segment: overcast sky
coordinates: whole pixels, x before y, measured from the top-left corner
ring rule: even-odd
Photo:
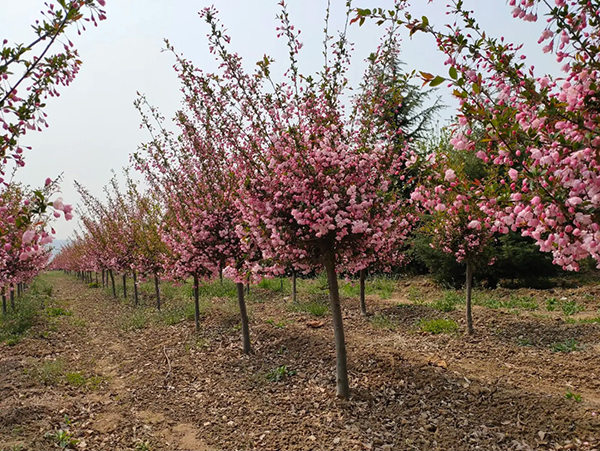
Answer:
[[[139,128],[140,118],[133,105],[137,91],[146,94],[150,102],[159,107],[165,117],[172,117],[180,105],[179,85],[172,67],[174,61],[171,54],[161,51],[165,37],[198,67],[209,71],[215,68],[214,58],[207,52],[207,27],[196,13],[204,7],[214,3],[232,38],[232,48],[240,54],[249,69],[265,54],[269,54],[282,66],[286,64],[287,50],[284,41],[276,39],[276,15],[279,10],[276,0],[226,0],[216,1],[192,0],[106,0],[107,20],[79,35],[73,31],[68,34],[78,49],[84,64],[77,78],[71,86],[61,89],[61,97],[50,100],[46,111],[50,127],[41,133],[30,133],[21,142],[34,148],[26,156],[26,166],[18,171],[17,179],[33,186],[41,185],[45,179],[63,173],[62,195],[66,202],[76,204],[80,198],[73,187],[73,180],[81,181],[95,196],[102,197],[102,188],[111,177],[110,169],[118,171],[129,163],[129,154],[148,138],[147,133]],[[541,54],[536,43],[544,23],[528,24],[512,18],[505,0],[466,1],[489,34],[506,37],[516,43],[524,43],[530,54],[529,62],[544,72],[558,72],[551,56]],[[300,59],[301,73],[314,73],[320,69],[323,61],[322,48],[325,0],[288,0],[291,19],[302,31],[301,40],[304,44]],[[40,15],[43,0],[0,0],[0,39],[6,38],[11,42],[28,42],[33,35],[30,26]],[[443,75],[447,74],[443,56],[436,52],[433,41],[429,36],[403,40],[401,57],[406,64],[406,70],[416,69]],[[350,79],[356,85],[364,69],[363,59],[377,47],[383,29],[367,21],[363,27],[351,26],[349,36],[355,47]],[[445,24],[445,0],[413,0],[415,15],[427,15],[432,24]],[[345,0],[332,0],[332,30],[340,29],[343,23]],[[67,223],[63,220],[56,222],[57,238],[65,239],[77,225],[76,219]],[[392,7],[391,0],[377,0],[377,2],[355,2],[355,6],[373,6]],[[447,104],[453,101],[442,88],[440,93]],[[453,109],[448,108],[444,116],[452,115]]]

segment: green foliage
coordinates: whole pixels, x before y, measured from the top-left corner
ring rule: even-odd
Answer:
[[[390,316],[378,313],[371,317],[370,320],[371,324],[374,328],[390,330],[396,330],[396,324],[394,320]]]
[[[585,310],[585,307],[579,304],[578,305],[576,301],[568,301],[563,303],[562,308],[563,313],[567,316],[571,316],[577,313]]]
[[[573,400],[576,402],[581,402],[582,400],[582,398],[580,394],[577,394],[570,391],[567,391],[564,398]]]
[[[46,314],[50,317],[67,316],[71,316],[72,312],[59,307],[48,307],[46,310]]]
[[[89,283],[88,286],[90,288],[99,288],[100,286],[101,285],[97,282],[91,282],[93,283]]]
[[[297,371],[288,369],[285,365],[282,365],[276,368],[275,368],[269,372],[266,376],[269,381],[274,382],[278,382],[288,377],[295,375]]]
[[[266,322],[267,323],[272,325],[273,327],[281,329],[285,328],[287,323],[285,322],[287,321],[276,321],[273,319],[267,319]]]
[[[55,360],[46,360],[34,365],[31,370],[25,370],[25,374],[30,374],[45,385],[54,385],[58,383],[64,374],[64,363],[62,359],[57,359]]]
[[[77,446],[78,440],[73,438],[73,435],[65,430],[60,429],[53,432],[46,433],[45,437],[53,442],[57,446],[61,449],[71,448]]]
[[[492,265],[480,265],[475,268],[474,275],[475,281],[486,281],[486,285],[494,289],[500,280],[513,280],[515,286],[523,286],[535,288],[548,286],[547,278],[558,274],[559,270],[552,262],[550,254],[540,252],[531,239],[512,232],[506,235],[499,236],[495,242],[489,246],[482,259],[488,261],[494,258],[496,262]],[[462,287],[465,282],[465,266],[457,263],[454,257],[430,246],[431,239],[423,233],[417,233],[413,240],[413,245],[410,253],[412,261],[410,266],[418,271],[423,269],[430,274],[435,281],[443,286]]]
[[[6,342],[11,345],[17,344],[22,337],[39,319],[38,314],[39,310],[49,301],[53,290],[51,284],[42,277],[38,277],[33,281],[28,290],[25,291],[22,296],[16,299],[14,310],[9,308],[6,315],[0,314],[0,342]]]
[[[262,279],[258,285],[261,288],[271,291],[276,292],[291,292],[291,286],[290,281],[286,278],[283,279],[283,291],[282,290],[282,278],[274,278],[268,279],[264,278],[266,279]]]
[[[593,323],[600,324],[600,317],[595,317],[591,318],[582,318],[578,320],[580,323],[589,324]]]
[[[546,310],[550,312],[553,311],[555,311],[557,307],[560,303],[556,298],[550,298],[546,300]]]
[[[431,307],[438,311],[445,312],[449,312],[455,310],[457,305],[465,302],[463,295],[459,292],[452,290],[446,290],[443,294],[442,298],[437,300],[431,304]]]
[[[491,309],[498,309],[502,308],[509,309],[537,310],[539,306],[537,302],[534,298],[527,296],[519,296],[511,295],[509,300],[500,300],[496,298],[488,296],[482,297],[478,296],[474,296],[473,303]]]
[[[122,330],[127,331],[133,331],[143,329],[147,327],[149,320],[148,316],[143,309],[139,309],[125,315],[121,319],[120,326]]]
[[[300,311],[305,312],[317,317],[324,316],[329,310],[329,306],[326,302],[319,300],[314,300],[304,303],[300,303],[291,305],[291,309],[295,311]]]
[[[413,303],[418,305],[422,305],[425,301],[421,292],[419,288],[414,286],[410,286],[408,290],[408,294],[407,296],[409,301]]]
[[[420,330],[424,332],[435,334],[446,333],[455,333],[458,329],[458,324],[454,320],[450,319],[434,319],[430,320],[421,320],[419,324]]]
[[[382,299],[389,299],[395,290],[397,283],[397,279],[388,275],[376,275],[372,276],[368,276],[365,280],[365,295],[377,295]],[[340,282],[340,294],[346,297],[358,297],[360,293],[360,284],[358,279],[351,282]]]
[[[77,387],[81,387],[85,385],[86,381],[86,377],[80,372],[71,372],[66,374],[66,377],[67,383],[73,386]]]
[[[576,351],[580,349],[579,342],[574,339],[568,339],[563,342],[559,342],[551,344],[551,350],[554,352],[559,352],[568,353]]]
[[[145,441],[144,442],[140,441],[138,442],[137,442],[135,447],[135,451],[150,451],[150,446],[149,442]]]

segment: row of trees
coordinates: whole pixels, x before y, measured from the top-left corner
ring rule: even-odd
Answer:
[[[96,22],[105,18],[103,9],[104,0],[61,0],[54,4],[47,4],[42,18],[33,27],[36,37],[28,44],[12,44],[4,38],[0,52],[0,148],[0,288],[2,292],[4,314],[6,311],[6,298],[8,291],[13,301],[15,286],[19,288],[47,265],[50,254],[47,245],[51,243],[54,232],[49,223],[62,215],[68,220],[72,218],[72,207],[63,203],[61,198],[56,196],[59,191],[58,179],[47,179],[41,188],[32,189],[14,181],[15,170],[25,165],[24,148],[20,142],[27,131],[34,130],[40,131],[48,126],[44,109],[47,98],[57,96],[59,87],[69,85],[79,71],[81,61],[76,50],[66,36],[66,30],[75,28],[80,32],[85,29],[85,22]]]
[[[350,97],[347,76],[350,52],[344,29],[336,40],[325,34],[326,63],[321,72],[308,77],[298,69],[299,33],[291,24],[283,1],[278,31],[288,42],[290,65],[282,82],[271,78],[272,59],[265,57],[251,74],[245,70],[240,56],[229,50],[229,39],[211,7],[201,11],[210,28],[209,47],[221,64],[219,73],[204,73],[166,44],[174,55],[184,98],[183,107],[174,117],[179,133],[167,131],[161,114],[142,97],[136,102],[152,138],[132,158],[150,187],[147,198],[160,200],[153,209],[160,218],[151,232],[163,250],[158,260],[164,277],[183,278],[211,278],[223,273],[237,281],[245,352],[251,350],[242,284],[256,278],[323,269],[327,273],[337,356],[337,391],[342,398],[349,394],[343,324],[337,283],[338,273],[396,266],[404,260],[407,240],[419,224],[432,238],[431,244],[466,265],[468,333],[473,333],[470,304],[473,267],[487,262],[485,248],[499,234],[517,232],[536,241],[543,251],[552,251],[555,265],[577,270],[577,261],[590,256],[598,260],[600,183],[598,173],[598,8],[588,1],[561,1],[544,11],[550,18],[540,41],[553,40],[543,51],[555,51],[567,74],[563,80],[533,76],[533,68],[526,68],[516,46],[488,37],[459,0],[448,8],[458,19],[448,32],[437,31],[426,18],[413,19],[407,2],[398,2],[395,11],[357,9],[357,22],[371,16],[390,23],[379,48],[373,54],[359,93]],[[433,34],[449,66],[448,77],[419,73],[426,85],[450,84],[461,104],[451,138],[425,150],[418,142],[420,128],[407,128],[407,112],[406,77],[398,76],[397,35],[404,28]],[[79,270],[121,268],[122,272],[140,270],[134,261],[118,262],[117,254],[90,260],[90,256],[110,248],[132,258],[137,252],[123,248],[133,242],[133,222],[119,222],[121,217],[138,218],[139,204],[118,203],[110,196],[107,204],[92,211],[83,237],[71,245],[84,249],[63,258]],[[535,0],[513,1],[515,17],[534,20],[544,4]],[[119,236],[110,244],[93,238],[96,229],[101,236]],[[485,164],[482,172],[468,155],[474,155]]]

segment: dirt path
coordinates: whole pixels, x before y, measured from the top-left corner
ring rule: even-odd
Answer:
[[[469,339],[461,335],[422,335],[414,331],[415,320],[433,314],[423,306],[396,306],[397,302],[370,300],[369,308],[389,321],[381,326],[360,316],[355,301],[345,301],[345,319],[353,395],[350,401],[338,401],[334,395],[334,352],[329,318],[320,318],[324,327],[308,327],[311,315],[290,310],[281,299],[251,304],[253,356],[242,356],[236,320],[216,308],[204,317],[201,335],[195,336],[190,320],[168,326],[161,322],[146,321],[136,310],[68,277],[53,274],[54,299],[73,315],[57,317],[48,330],[41,331],[13,346],[0,346],[0,450],[22,444],[24,449],[49,449],[60,446],[60,429],[79,441],[70,445],[74,449],[200,450],[219,449],[353,449],[380,450],[403,449],[593,449],[600,446],[599,326],[595,324],[576,325],[476,308],[477,337]],[[570,354],[549,351],[548,343],[575,338],[586,346]],[[565,398],[566,391],[581,395],[581,402]],[[460,311],[446,315],[461,321]],[[518,345],[526,338],[532,346]]]

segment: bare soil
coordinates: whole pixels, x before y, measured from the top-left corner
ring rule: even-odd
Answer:
[[[411,285],[418,287],[426,298],[440,293],[426,278],[402,281],[392,299],[367,298],[371,318],[361,317],[356,299],[343,299],[352,398],[346,401],[335,398],[335,352],[330,318],[295,311],[280,294],[263,293],[268,302],[250,303],[253,354],[243,356],[237,319],[216,308],[203,317],[201,334],[195,334],[193,320],[171,325],[152,321],[140,330],[123,330],[123,318],[130,317],[135,309],[69,277],[54,274],[54,299],[74,314],[57,318],[52,328],[42,324],[15,346],[0,345],[0,449],[42,450],[60,448],[59,430],[78,440],[62,445],[76,449],[197,450],[231,449],[360,450],[461,450],[600,449],[600,324],[574,321],[554,312],[474,308],[476,335],[464,336],[463,306],[444,314],[424,305],[411,305],[406,296]],[[595,316],[600,290],[596,285],[573,289],[496,291],[496,296],[529,294],[541,299],[567,297],[585,305],[586,311],[574,315],[574,319]],[[458,333],[433,335],[421,332],[418,325],[423,318],[451,318],[461,325]],[[579,348],[572,352],[554,352],[554,344],[576,342]],[[55,362],[61,362],[54,375],[49,369]]]

